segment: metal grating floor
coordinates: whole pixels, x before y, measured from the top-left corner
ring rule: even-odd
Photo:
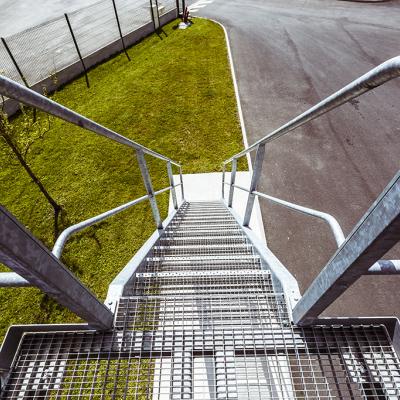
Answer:
[[[299,328],[291,325],[283,294],[274,291],[269,271],[263,270],[260,259],[221,203],[187,203],[144,263],[119,303],[113,332],[74,332],[30,333],[24,335],[10,375],[2,394],[1,399],[208,399],[400,399],[400,365],[384,326],[348,326]],[[218,224],[213,220],[212,215],[218,216]]]

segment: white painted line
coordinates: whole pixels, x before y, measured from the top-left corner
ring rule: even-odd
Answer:
[[[245,126],[240,97],[237,81],[233,60],[229,37],[226,29],[224,25],[218,21],[210,18],[198,17],[195,18],[201,18],[210,20],[221,26],[224,32],[227,46],[228,56],[234,88],[237,106],[240,124],[242,132],[244,147],[247,148],[249,147],[246,128]],[[249,171],[251,172],[253,171],[252,166],[250,155],[249,153],[246,154]]]

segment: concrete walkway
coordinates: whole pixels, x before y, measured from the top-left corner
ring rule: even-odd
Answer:
[[[217,0],[195,13],[224,23],[230,38],[248,138],[250,144],[365,72],[387,59],[400,54],[400,1],[392,1],[376,4],[338,1],[250,0]],[[400,102],[400,80],[388,84],[337,110],[277,141],[267,148],[265,167],[260,191],[294,202],[330,213],[337,217],[347,235],[399,168],[400,140],[399,108]],[[333,238],[323,223],[262,201],[261,205],[266,233],[270,247],[298,280],[302,291],[308,286],[336,249]],[[399,315],[400,296],[398,291],[400,276],[392,277],[370,277],[361,279],[329,309],[327,314],[343,316],[380,315]]]

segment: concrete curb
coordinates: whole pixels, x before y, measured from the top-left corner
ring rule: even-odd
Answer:
[[[245,126],[240,97],[235,70],[234,66],[232,53],[228,33],[224,25],[220,22],[210,18],[196,16],[192,18],[204,19],[211,21],[219,25],[223,29],[225,37],[227,47],[228,57],[234,88],[239,119],[240,125],[242,132],[244,147],[247,148],[249,147],[246,128]],[[252,165],[250,155],[248,152],[246,155],[249,171],[252,172]]]

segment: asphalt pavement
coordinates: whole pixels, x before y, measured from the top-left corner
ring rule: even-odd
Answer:
[[[276,128],[380,63],[400,54],[400,1],[375,3],[323,0],[296,1],[292,0],[215,0],[194,14],[218,20],[226,27],[230,40],[248,138],[250,144]],[[267,146],[260,191],[302,205],[330,213],[337,218],[347,235],[399,169],[400,139],[400,80],[397,79],[333,111]],[[335,251],[335,242],[328,228],[322,222],[261,200],[263,218],[269,246],[296,278],[303,293]],[[400,314],[400,276],[385,277],[376,276],[362,278],[331,306],[324,315],[335,316],[384,316]],[[394,251],[386,257],[400,258],[400,251]]]

